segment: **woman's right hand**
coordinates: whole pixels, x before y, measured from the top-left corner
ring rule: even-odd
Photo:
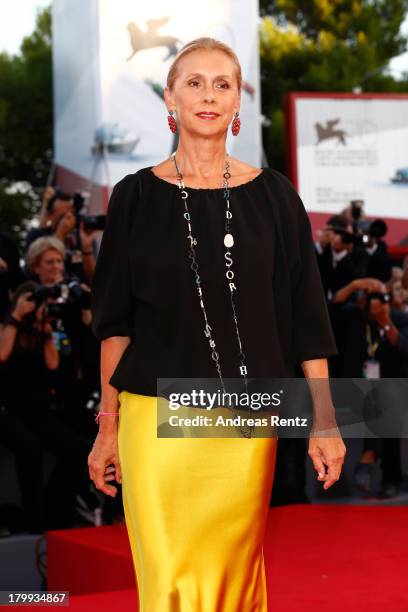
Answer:
[[[90,479],[94,482],[95,487],[107,495],[115,497],[118,489],[105,481],[114,480],[121,484],[121,470],[119,461],[118,446],[118,432],[116,428],[115,430],[103,432],[99,431],[94,443],[92,450],[88,457],[88,463]]]
[[[28,314],[35,310],[36,306],[35,302],[29,299],[33,292],[23,292],[19,297],[17,301],[16,305],[12,314],[14,318],[20,321]]]

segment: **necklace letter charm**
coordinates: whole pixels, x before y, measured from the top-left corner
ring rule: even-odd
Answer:
[[[234,240],[232,234],[229,233],[225,235],[224,240],[224,245],[228,248],[233,246],[234,244]]]

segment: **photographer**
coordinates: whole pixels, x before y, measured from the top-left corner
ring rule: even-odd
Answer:
[[[57,529],[73,526],[75,518],[75,492],[87,488],[86,460],[90,447],[90,441],[67,426],[60,418],[53,406],[51,375],[60,367],[60,356],[47,310],[52,300],[44,300],[39,306],[32,297],[39,288],[35,282],[28,281],[18,287],[13,297],[9,313],[0,329],[0,373],[1,381],[0,442],[15,453],[15,465],[20,486],[23,512],[27,530],[33,533],[42,533],[46,528]],[[44,448],[49,450],[57,457],[57,464],[44,492]]]
[[[27,268],[38,282],[44,287],[51,287],[65,282],[70,283],[73,279],[65,270],[64,255],[65,257],[65,248],[63,242],[55,237],[43,237],[35,240],[30,246],[27,252],[26,257]],[[90,302],[86,298],[86,293],[89,293],[89,288],[84,284],[80,284],[82,300],[77,303],[80,308],[82,322],[89,327],[91,320]]]
[[[363,294],[381,291],[384,285],[381,281],[375,278],[366,277],[353,280],[334,294],[329,305],[330,312],[334,322],[334,332],[339,348],[339,355],[333,360],[332,367],[335,377],[361,377],[367,350],[366,325],[368,315],[359,296]]]
[[[378,279],[384,282],[388,282],[391,277],[392,265],[391,259],[389,257],[386,242],[382,238],[386,232],[386,224],[381,220],[379,219],[372,222],[369,228],[368,240],[365,246],[365,249],[368,257],[366,267],[367,275]]]
[[[41,213],[39,227],[30,228],[26,238],[26,251],[33,241],[40,237],[54,235],[60,239],[65,237],[61,233],[57,234],[56,230],[60,222],[66,213],[73,213],[73,199],[69,194],[62,192],[55,192],[44,201]]]
[[[360,360],[354,351],[352,334],[350,337],[349,330],[356,325],[361,325],[361,315],[355,304],[356,300],[354,284],[365,275],[366,256],[353,237],[352,224],[342,215],[335,215],[329,219],[321,234],[320,239],[316,244],[317,257],[323,285],[328,303],[328,308],[335,337],[339,352],[337,356],[331,357],[329,363],[331,375],[336,377],[351,376],[358,376],[360,371]]]
[[[40,285],[33,296],[38,304],[44,299],[53,298],[52,303],[47,307],[54,331],[54,335],[60,352],[60,366],[53,374],[53,383],[55,390],[56,400],[63,410],[66,405],[67,409],[64,419],[70,420],[71,425],[78,428],[90,426],[83,409],[84,404],[88,396],[99,387],[98,360],[98,344],[91,331],[90,291],[88,287],[66,272],[64,265],[64,244],[54,237],[44,237],[36,240],[30,246],[26,257],[27,265],[34,278]]]
[[[364,212],[364,200],[352,200],[348,209],[342,212],[349,220],[352,227],[352,231],[357,243],[364,247],[366,258],[365,275],[369,277],[374,277],[386,283],[390,278],[392,265],[388,255],[386,242],[383,239],[388,230],[387,224],[382,219],[378,219],[371,221],[367,218]]]
[[[388,291],[385,284],[379,283],[379,287],[372,287],[359,296],[358,304],[365,314],[365,320],[368,342],[367,349],[368,355],[372,354],[378,363],[380,377],[403,378],[408,376],[408,314],[402,310],[398,292]]]
[[[104,225],[104,216],[85,216],[81,214],[85,199],[78,193],[73,196],[58,190],[47,201],[40,226],[29,231],[26,240],[26,251],[31,243],[39,237],[52,236],[60,240],[66,248],[66,265],[67,271],[77,276],[90,286],[95,265],[94,242]]]
[[[325,279],[325,283],[329,291],[333,291],[350,282],[353,278],[372,277],[386,282],[390,279],[392,266],[391,261],[388,255],[386,243],[383,239],[387,232],[387,225],[381,218],[371,221],[366,219],[363,214],[363,201],[352,201],[349,210],[340,215],[336,215],[330,218],[326,226],[321,233],[320,239],[316,244],[322,275]],[[331,249],[332,261],[327,254]],[[339,278],[343,274],[343,282]],[[354,271],[350,270],[350,264]],[[347,276],[347,270],[351,273]],[[343,264],[339,263],[344,260]]]
[[[345,286],[355,279],[365,276],[366,270],[366,256],[358,244],[352,233],[352,226],[344,216],[340,215],[335,215],[329,219],[322,231],[320,239],[316,244],[316,248],[319,267],[323,285],[328,301],[332,301],[333,296],[337,291]]]

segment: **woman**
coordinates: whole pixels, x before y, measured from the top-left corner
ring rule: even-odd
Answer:
[[[48,308],[48,314],[52,321],[54,337],[60,353],[60,365],[52,377],[57,402],[64,408],[64,417],[68,423],[80,433],[92,426],[87,411],[83,410],[83,406],[89,396],[98,386],[98,376],[99,347],[91,329],[90,289],[86,284],[80,283],[76,277],[69,274],[65,268],[65,248],[63,243],[54,236],[45,236],[36,239],[30,245],[26,255],[27,268],[33,278],[41,284],[41,291],[49,290],[54,295]]]
[[[37,280],[44,286],[50,286],[62,283],[68,283],[73,280],[66,274],[65,267],[65,248],[63,242],[55,237],[50,236],[38,238],[31,243],[26,254],[27,267],[36,280]],[[90,326],[91,322],[91,311],[89,306],[84,298],[81,302],[77,302],[80,307],[82,324]],[[80,285],[84,292],[89,292],[89,288],[84,284]]]
[[[276,171],[256,168],[226,155],[226,137],[230,122],[235,135],[239,130],[241,72],[238,60],[229,46],[208,37],[189,42],[177,55],[170,69],[164,94],[170,129],[180,133],[176,155],[154,167],[148,167],[126,177],[114,187],[92,287],[94,331],[102,342],[101,357],[102,392],[99,431],[88,461],[90,476],[98,489],[114,497],[117,489],[108,481],[122,482],[125,516],[136,571],[141,612],[199,611],[206,612],[266,611],[267,605],[262,543],[275,464],[277,438],[206,438],[181,440],[156,437],[157,379],[210,377],[223,383],[226,377],[276,377],[293,375],[293,361],[301,361],[308,377],[328,378],[325,355],[336,353],[318,273],[307,214],[290,182]],[[345,449],[341,439],[337,436],[313,439],[309,451],[326,489],[338,479]],[[288,291],[293,289],[294,310],[289,319]],[[297,335],[291,341],[293,325]],[[304,275],[302,258],[308,268]],[[323,461],[330,467],[326,475]]]

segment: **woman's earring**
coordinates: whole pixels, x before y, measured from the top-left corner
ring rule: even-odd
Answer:
[[[236,137],[240,130],[241,122],[239,118],[239,112],[236,112],[235,115],[234,119],[233,119],[231,127],[232,133]]]
[[[170,129],[174,134],[177,130],[177,124],[175,118],[173,117],[174,111],[170,110],[169,111],[168,120],[168,124]]]

